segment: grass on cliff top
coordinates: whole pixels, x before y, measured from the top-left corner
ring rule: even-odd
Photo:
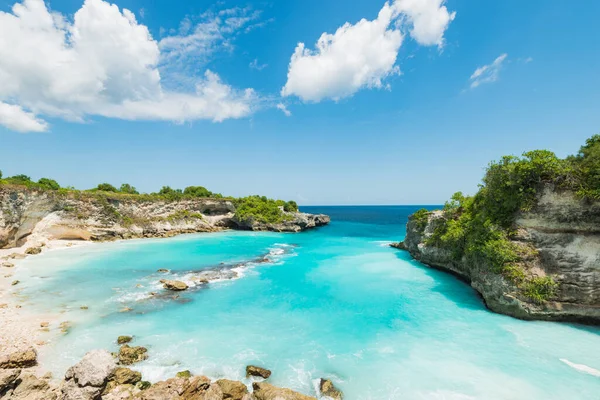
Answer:
[[[573,191],[581,198],[591,202],[600,199],[600,135],[595,135],[585,142],[578,154],[560,160],[552,151],[538,150],[524,153],[522,157],[506,156],[500,160],[490,163],[477,193],[473,196],[465,196],[460,192],[454,194],[444,207],[443,216],[436,224],[432,235],[427,240],[427,244],[450,250],[455,260],[463,260],[473,266],[487,265],[493,273],[502,274],[522,290],[523,294],[536,303],[542,303],[552,296],[557,286],[551,276],[540,277],[528,275],[523,266],[524,262],[536,256],[536,250],[511,240],[515,236],[514,223],[516,214],[520,211],[526,211],[534,207],[539,190],[546,184],[553,184],[556,189]],[[411,218],[421,232],[426,228],[429,212],[423,209],[416,212]]]
[[[147,202],[164,201],[171,202],[198,199],[219,199],[232,201],[236,208],[236,216],[240,222],[258,221],[265,223],[279,223],[291,218],[286,212],[297,212],[298,208],[296,202],[270,199],[264,196],[251,196],[239,198],[225,197],[219,193],[214,193],[201,186],[189,186],[182,190],[164,186],[156,193],[139,193],[136,188],[129,184],[122,184],[119,188],[107,183],[102,183],[93,189],[81,191],[71,187],[63,188],[53,179],[43,178],[35,182],[27,175],[18,175],[4,178],[0,170],[0,186],[18,189],[27,189],[45,192],[59,197],[79,199],[88,199],[96,201],[101,205],[108,219],[129,225],[133,224],[130,216],[121,216],[117,210],[110,202],[115,201],[132,201]],[[188,219],[199,215],[178,214],[171,217],[171,219]]]

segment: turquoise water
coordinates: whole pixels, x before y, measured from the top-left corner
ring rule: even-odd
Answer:
[[[184,369],[216,378],[242,379],[246,364],[261,364],[273,370],[271,382],[315,395],[314,380],[328,376],[344,391],[347,399],[600,399],[600,387],[600,337],[600,329],[565,324],[521,321],[488,312],[474,290],[451,276],[422,265],[385,244],[402,238],[407,216],[420,207],[304,207],[307,212],[325,212],[333,217],[330,226],[300,234],[236,232],[188,235],[167,239],[129,241],[52,251],[24,260],[15,277],[22,281],[22,298],[40,311],[62,310],[61,318],[74,322],[69,333],[46,347],[41,356],[58,376],[88,351],[95,348],[118,349],[114,343],[117,335],[135,334],[135,343],[149,347],[150,359],[135,366],[148,380],[157,381]],[[172,277],[189,279],[188,271],[235,267],[239,279],[210,283],[207,288],[185,292],[178,299],[147,297],[150,291],[160,292],[158,268],[170,268]],[[268,263],[253,262],[267,255]],[[120,312],[125,306],[132,311]]]

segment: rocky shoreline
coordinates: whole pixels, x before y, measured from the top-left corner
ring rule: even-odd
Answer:
[[[262,367],[250,365],[246,367],[246,375],[248,383],[226,379],[212,380],[205,376],[197,376],[186,370],[178,372],[175,377],[166,380],[153,383],[143,380],[142,374],[127,367],[148,357],[148,350],[142,346],[130,346],[133,336],[120,336],[116,341],[121,346],[117,354],[104,350],[94,350],[87,353],[80,362],[69,368],[62,379],[55,379],[49,374],[39,376],[31,369],[37,365],[37,352],[32,348],[12,353],[0,358],[0,398],[14,400],[315,400],[317,398],[288,389],[277,387],[267,382],[272,372]],[[342,400],[343,396],[328,379],[320,379],[317,393],[319,397],[334,400]]]
[[[421,223],[411,216],[407,225],[406,237],[403,242],[391,244],[396,248],[408,251],[413,258],[429,266],[452,274],[469,283],[482,297],[487,307],[492,311],[522,319],[573,322],[600,326],[600,201],[591,202],[579,199],[570,191],[557,191],[550,185],[540,192],[534,207],[515,216],[514,232],[510,242],[529,251],[519,263],[526,275],[536,277],[552,277],[557,287],[548,299],[542,302],[533,300],[523,288],[503,274],[495,272],[486,262],[453,257],[452,249],[438,247],[429,240],[437,227],[446,217],[442,210],[428,212],[425,223]]]

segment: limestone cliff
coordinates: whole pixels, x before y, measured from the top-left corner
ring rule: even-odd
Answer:
[[[280,223],[263,223],[252,219],[242,222],[235,217],[235,205],[231,200],[204,198],[174,201],[137,198],[114,198],[88,195],[84,192],[68,193],[59,193],[52,191],[43,191],[7,186],[0,186],[0,248],[20,247],[33,235],[45,239],[88,240],[97,241],[149,237],[165,237],[183,233],[216,231],[227,228],[249,230],[267,230],[285,232],[297,232],[329,223],[329,217],[325,215],[315,215],[296,212],[284,213],[286,219]]]
[[[455,274],[467,282],[481,294],[487,306],[493,311],[523,319],[533,319],[580,322],[600,325],[600,202],[581,201],[571,191],[557,191],[551,186],[546,186],[537,197],[536,205],[530,211],[518,213],[515,217],[514,232],[510,239],[514,245],[535,249],[520,261],[529,276],[550,276],[557,285],[551,296],[544,302],[535,301],[527,296],[522,287],[501,273],[496,273],[484,262],[465,258],[457,259],[452,254],[452,249],[441,248],[426,242],[435,230],[437,224],[442,223],[445,216],[441,210],[429,213],[426,225],[420,224],[413,217],[409,218],[405,240],[395,246],[409,251],[414,258],[433,267]]]

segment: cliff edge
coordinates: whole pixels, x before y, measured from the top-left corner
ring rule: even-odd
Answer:
[[[236,199],[218,198],[203,198],[174,200],[150,198],[142,196],[128,196],[79,192],[66,192],[34,189],[8,185],[0,185],[0,249],[24,246],[29,241],[28,245],[37,245],[45,240],[64,240],[103,241],[121,239],[156,237],[167,237],[185,233],[218,231],[223,229],[264,230],[283,232],[298,232],[327,224],[331,221],[327,215],[314,215],[294,211],[288,212],[280,209],[278,217],[271,222],[265,222],[258,217],[245,215],[243,219],[237,214]]]

